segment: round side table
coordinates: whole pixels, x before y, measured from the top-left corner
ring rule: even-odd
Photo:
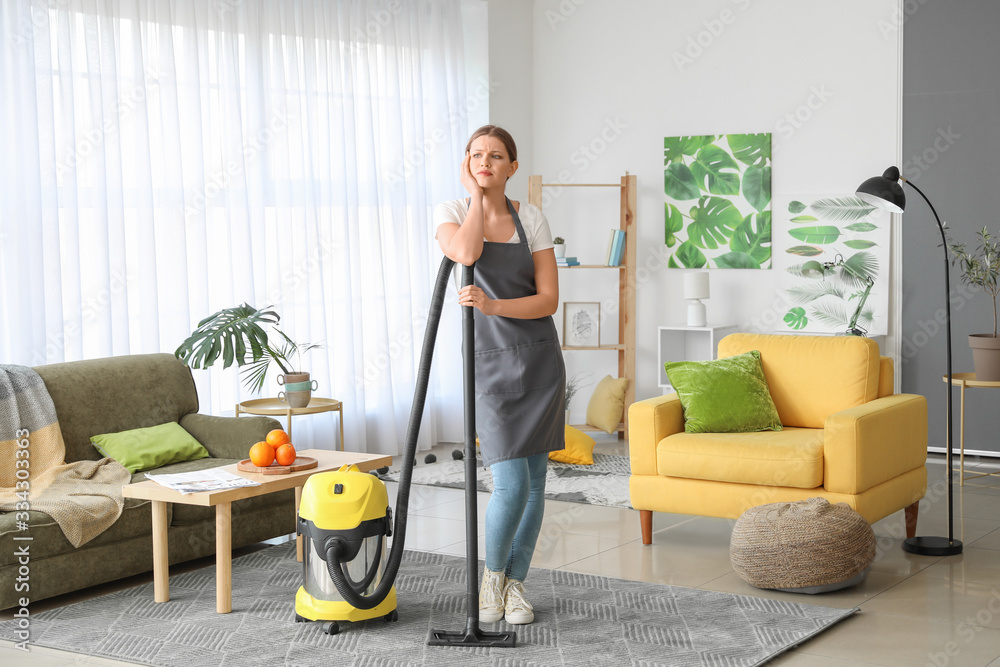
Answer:
[[[1000,381],[993,381],[977,380],[975,373],[952,373],[952,385],[960,387],[960,486],[964,486],[965,479],[973,479],[985,476],[1000,476],[1000,473],[979,473],[966,476],[964,470],[965,426],[965,398],[966,388],[1000,388]],[[948,375],[943,375],[943,382],[948,383]]]
[[[328,398],[312,397],[307,407],[297,408],[290,407],[287,402],[280,401],[276,398],[268,398],[247,400],[237,404],[234,412],[237,417],[242,413],[261,416],[276,416],[285,415],[287,419],[287,433],[292,440],[292,415],[304,415],[335,411],[339,413],[340,440],[340,450],[344,452],[344,429],[342,405],[341,401]]]

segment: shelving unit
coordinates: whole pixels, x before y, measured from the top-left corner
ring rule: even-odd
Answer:
[[[542,209],[542,192],[544,187],[565,188],[575,187],[594,188],[617,188],[620,193],[619,216],[619,228],[625,232],[625,249],[621,266],[609,266],[598,264],[585,264],[569,267],[560,267],[560,271],[597,270],[615,271],[618,275],[619,306],[618,311],[618,343],[584,347],[578,346],[563,346],[563,350],[578,352],[605,351],[616,351],[618,359],[618,378],[628,378],[624,400],[623,420],[618,427],[619,437],[627,437],[627,420],[628,408],[634,400],[635,392],[635,297],[636,275],[636,229],[635,225],[636,199],[636,176],[626,173],[618,183],[544,183],[541,175],[530,175],[529,180],[528,202]],[[585,424],[573,424],[581,430],[595,431],[600,430]]]
[[[689,360],[698,361],[717,359],[719,341],[725,336],[738,331],[738,326],[734,324],[709,324],[702,327],[695,327],[684,325],[668,325],[658,327],[657,349],[658,353],[658,385],[664,394],[673,392],[665,371],[664,363],[670,361]]]

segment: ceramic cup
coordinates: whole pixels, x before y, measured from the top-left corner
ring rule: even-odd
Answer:
[[[277,381],[279,385],[284,385],[290,383],[308,382],[310,380],[310,376],[309,372],[293,372],[291,373],[282,374],[277,376]]]
[[[304,391],[315,391],[318,387],[318,380],[311,380],[313,381],[295,382],[291,383],[287,382],[284,385],[285,391],[289,392]]]
[[[304,391],[298,391],[278,392],[278,400],[281,402],[286,402],[293,408],[303,408],[308,406],[311,398],[311,391],[308,390]]]

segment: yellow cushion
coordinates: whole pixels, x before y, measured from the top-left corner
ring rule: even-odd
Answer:
[[[706,433],[695,434],[679,433],[663,439],[657,446],[657,473],[664,476],[771,486],[791,487],[809,489],[822,485],[824,477],[824,431],[815,429],[787,428],[778,432],[772,431],[722,434]]]
[[[598,384],[592,395],[587,408],[587,423],[610,434],[616,432],[623,416],[624,408],[624,397],[627,385],[627,378],[614,378],[607,374]]]
[[[718,357],[734,356],[752,350],[759,350],[768,387],[782,424],[786,426],[809,428],[823,428],[827,417],[833,413],[863,404],[878,396],[880,363],[878,345],[869,338],[850,336],[818,336],[747,334],[740,333],[727,336],[719,343]]]
[[[595,445],[594,439],[585,433],[571,426],[565,425],[565,449],[550,452],[548,456],[550,460],[571,464],[593,465],[593,449]]]

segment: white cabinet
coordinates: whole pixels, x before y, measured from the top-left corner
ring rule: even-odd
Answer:
[[[658,385],[664,394],[672,392],[664,367],[665,362],[686,360],[697,361],[716,359],[717,355],[718,342],[725,336],[738,331],[738,326],[734,324],[719,325],[710,323],[702,327],[693,327],[685,325],[670,325],[658,327]]]

